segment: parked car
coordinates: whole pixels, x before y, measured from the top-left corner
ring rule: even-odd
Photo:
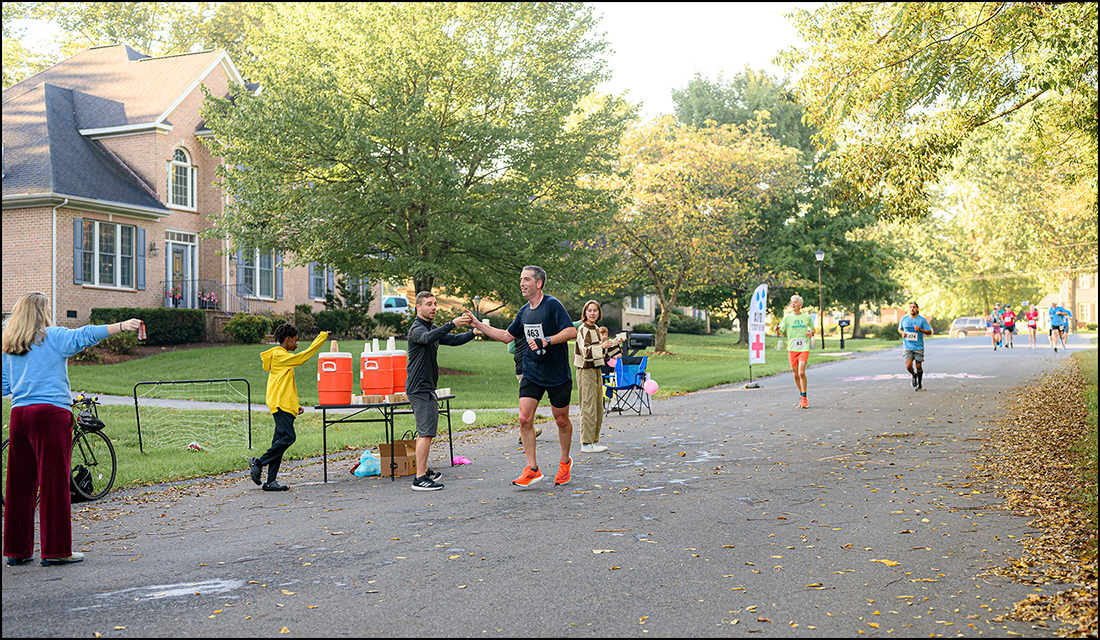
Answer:
[[[949,330],[949,335],[953,337],[960,338],[966,337],[968,333],[983,334],[986,332],[986,320],[982,317],[961,317],[955,319],[952,323]]]
[[[403,296],[388,295],[383,297],[382,304],[382,311],[384,312],[411,313],[411,307],[407,299]]]

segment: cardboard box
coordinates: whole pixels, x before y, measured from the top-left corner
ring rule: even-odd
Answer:
[[[400,439],[394,441],[393,446],[383,442],[379,444],[379,451],[381,462],[381,476],[390,476],[391,462],[397,465],[393,472],[395,477],[400,477],[416,475],[415,440],[411,439]]]

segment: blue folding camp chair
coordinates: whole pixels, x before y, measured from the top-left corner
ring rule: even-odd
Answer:
[[[652,413],[649,394],[645,392],[643,385],[647,379],[646,374],[647,356],[639,357],[622,356],[617,359],[614,374],[605,374],[604,379],[604,402],[605,416],[613,411],[621,413],[626,410],[631,410],[641,415],[643,406],[650,414]]]

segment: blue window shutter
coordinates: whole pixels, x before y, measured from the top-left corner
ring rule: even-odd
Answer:
[[[73,256],[73,284],[83,284],[83,220],[78,218],[73,220],[74,241]]]
[[[146,233],[144,228],[138,227],[136,229],[135,274],[135,285],[137,290],[146,290],[146,252],[145,243]]]
[[[335,289],[334,278],[335,280],[334,270],[330,269],[326,269],[326,278],[327,290],[335,294]]]
[[[283,299],[283,275],[282,256],[281,252],[276,252],[276,274],[275,272],[276,296],[277,299]]]

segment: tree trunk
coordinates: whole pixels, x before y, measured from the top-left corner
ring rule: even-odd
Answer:
[[[1078,280],[1078,276],[1074,273],[1069,280],[1069,289],[1066,307],[1073,315],[1070,321],[1070,330],[1073,331],[1077,330],[1079,320],[1077,313],[1076,292]]]
[[[426,291],[431,292],[434,285],[434,276],[425,276],[421,277],[413,277],[414,291],[414,296],[421,291]]]
[[[738,321],[739,327],[739,338],[736,344],[749,344],[748,322],[750,305],[745,303],[744,297],[745,289],[735,289],[735,294],[733,300],[735,317]]]
[[[864,335],[860,327],[860,305],[857,304],[852,311],[853,317],[851,338],[863,338]]]

